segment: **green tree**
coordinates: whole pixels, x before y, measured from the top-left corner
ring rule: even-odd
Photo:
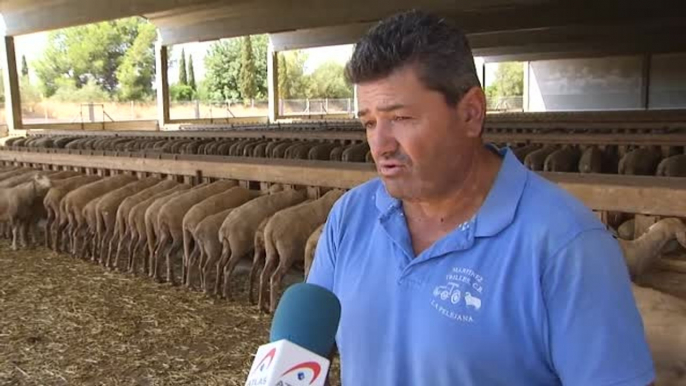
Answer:
[[[304,73],[304,66],[307,59],[307,54],[302,51],[296,50],[294,51],[288,51],[279,53],[278,64],[278,87],[279,97],[284,99],[301,98],[308,97],[309,80]]]
[[[25,55],[22,55],[22,62],[21,75],[27,77],[29,76],[29,71]]]
[[[195,78],[193,62],[192,55],[189,55],[188,66],[188,83],[191,88],[195,91],[197,90]]]
[[[350,98],[354,95],[352,86],[346,82],[344,75],[344,65],[334,61],[327,61],[320,65],[309,77],[309,81],[308,98]]]
[[[119,86],[117,71],[129,49],[134,45],[143,24],[151,24],[145,19],[135,17],[91,24],[54,31],[48,35],[48,46],[43,55],[34,66],[45,95],[49,97],[57,91],[58,85],[62,80],[70,79],[77,89],[92,81],[99,87],[110,95],[114,95],[117,91]]]
[[[257,93],[256,74],[256,70],[252,45],[250,36],[245,36],[242,41],[241,52],[241,62],[239,87],[242,98],[246,101],[255,98]]]
[[[182,49],[181,57],[179,65],[179,77],[178,84],[181,85],[188,85],[188,81],[186,69],[185,51],[186,50]]]
[[[127,101],[134,100],[150,100],[154,94],[152,84],[155,72],[155,61],[154,42],[156,38],[156,29],[154,25],[150,24],[140,24],[137,36],[132,45],[126,52],[116,74],[120,84],[119,99]]]
[[[238,38],[220,40],[211,45],[205,58],[205,84],[207,97],[214,101],[239,100],[244,99],[239,86],[240,82],[241,66],[242,39]],[[257,88],[256,99],[267,98],[267,51],[268,39],[267,35],[256,35],[251,37],[252,48],[255,65],[255,81]]]
[[[512,96],[523,96],[523,67],[521,63],[515,62],[499,63],[495,76],[494,84],[496,86],[494,90],[497,96],[505,97]]]

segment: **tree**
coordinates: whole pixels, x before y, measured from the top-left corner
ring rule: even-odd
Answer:
[[[155,72],[155,61],[154,42],[156,38],[156,30],[154,25],[150,24],[140,24],[138,34],[132,45],[126,52],[116,74],[120,84],[119,99],[127,101],[134,100],[148,100],[154,95],[152,85]]]
[[[197,90],[196,85],[194,70],[192,56],[193,55],[189,55],[188,66],[188,82],[190,87],[195,91]]]
[[[515,96],[523,96],[523,67],[521,63],[515,62],[508,62],[506,63],[500,63],[497,70],[496,70],[494,83],[497,95],[502,97]]]
[[[279,53],[278,66],[278,87],[279,97],[283,99],[304,98],[308,96],[309,80],[304,73],[304,66],[307,59],[307,54],[302,51],[295,50]]]
[[[239,85],[242,98],[246,101],[255,98],[257,93],[256,76],[256,71],[252,45],[250,36],[245,36],[242,41],[241,52],[241,57],[240,80]]]
[[[142,25],[150,24],[147,20],[136,17],[91,24],[54,31],[48,35],[48,46],[42,57],[35,64],[35,71],[40,81],[45,95],[49,97],[56,93],[59,83],[66,79],[71,80],[77,89],[92,81],[99,87],[110,95],[114,95],[119,87],[117,72],[127,52],[134,44],[139,34]],[[151,41],[150,48],[154,47]]]
[[[241,59],[243,40],[238,38],[220,40],[211,45],[205,58],[205,74],[203,95],[205,95],[213,101],[241,100],[245,99],[240,89]],[[267,50],[268,40],[267,35],[251,36],[251,40],[255,69],[255,83],[257,87],[256,99],[267,98]]]
[[[22,76],[28,77],[29,73],[29,71],[25,55],[22,55],[22,65],[21,72]]]
[[[183,48],[182,50],[181,57],[179,65],[179,77],[178,84],[181,85],[188,85],[188,80],[186,70],[185,50]]]
[[[353,95],[353,89],[351,85],[346,82],[344,75],[344,65],[334,61],[327,61],[320,65],[309,77],[309,81],[308,98],[351,98]]]

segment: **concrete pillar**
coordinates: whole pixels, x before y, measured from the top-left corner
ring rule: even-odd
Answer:
[[[167,47],[163,45],[159,37],[155,45],[156,59],[156,79],[157,99],[158,121],[158,126],[160,130],[170,121],[169,100],[168,64],[168,52]]]
[[[19,81],[16,62],[16,57],[15,53],[14,40],[12,36],[4,36],[1,40],[0,49],[0,53],[2,61],[1,65],[3,70],[4,82],[6,122],[10,134],[13,130],[22,130],[21,103],[19,89]]]
[[[359,107],[358,104],[358,98],[357,85],[353,85],[353,118],[357,118],[358,116]]]
[[[523,111],[525,112],[529,111],[529,99],[530,87],[529,83],[530,73],[529,75],[530,67],[530,61],[526,61],[522,63],[523,67],[523,105],[522,103]]]
[[[268,92],[268,118],[270,123],[275,122],[279,115],[278,79],[278,52],[274,50],[273,44],[270,39],[268,48],[267,59]]]

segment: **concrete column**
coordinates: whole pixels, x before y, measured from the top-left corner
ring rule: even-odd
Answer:
[[[168,64],[168,51],[166,46],[164,46],[159,38],[155,45],[156,59],[156,79],[157,99],[158,121],[158,126],[160,130],[170,121],[169,100]]]
[[[359,107],[358,104],[358,98],[357,85],[353,85],[353,118],[357,118],[358,116]]]
[[[1,40],[0,52],[2,61],[1,65],[3,69],[4,82],[6,122],[10,134],[13,130],[22,130],[21,103],[19,89],[19,81],[16,62],[16,57],[15,53],[14,40],[12,36],[4,36]]]
[[[268,108],[269,114],[268,118],[270,123],[275,122],[279,115],[278,77],[278,52],[274,50],[273,44],[270,39],[268,50],[267,65],[268,87]]]
[[[530,67],[530,61],[526,61],[522,63],[523,67],[523,75],[524,73],[523,82],[523,111],[525,112],[529,111],[529,99],[530,87],[529,83],[530,73],[529,75]]]

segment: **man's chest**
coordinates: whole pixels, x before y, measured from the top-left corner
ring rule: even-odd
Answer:
[[[401,247],[388,238],[378,237],[371,243],[353,243],[339,251],[343,257],[337,266],[335,290],[341,301],[343,309],[339,337],[342,356],[364,357],[367,352],[378,352],[378,348],[386,348],[380,355],[391,362],[411,367],[412,363],[430,363],[429,368],[452,375],[464,371],[488,374],[488,367],[496,364],[505,373],[526,367],[539,369],[545,366],[545,326],[544,307],[533,271],[524,265],[514,263],[501,252],[495,255],[487,245],[474,245],[466,250],[456,251],[418,263],[404,260]]]

